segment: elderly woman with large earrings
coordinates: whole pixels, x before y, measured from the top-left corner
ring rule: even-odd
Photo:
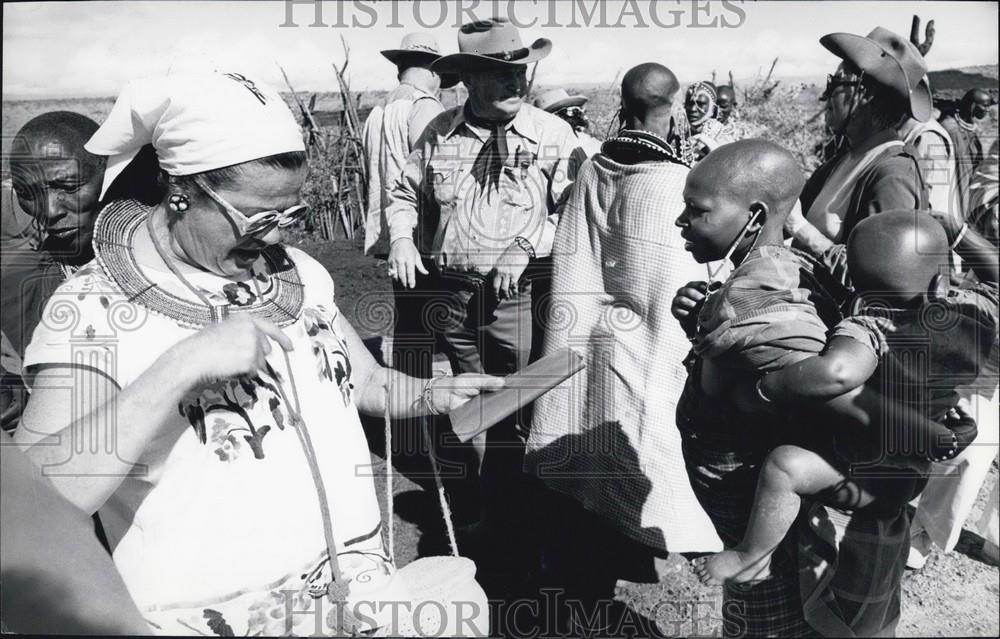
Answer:
[[[382,525],[358,411],[393,417],[447,411],[503,381],[483,375],[458,375],[450,383],[410,378],[377,365],[334,302],[334,284],[324,268],[301,251],[281,246],[281,229],[306,211],[300,193],[308,170],[300,130],[280,96],[240,74],[173,75],[129,84],[86,148],[109,158],[105,185],[111,182],[146,143],[155,148],[167,189],[156,206],[124,200],[105,207],[94,230],[95,260],[61,286],[51,300],[24,359],[32,395],[16,440],[66,498],[89,513],[99,511],[126,587],[154,631],[176,634],[287,634],[303,632],[348,633],[388,628],[393,635],[414,631],[414,592],[399,576],[381,541]],[[439,588],[437,603],[446,624],[455,613],[451,604],[486,607],[481,588],[468,581]],[[446,634],[486,630],[445,625]]]

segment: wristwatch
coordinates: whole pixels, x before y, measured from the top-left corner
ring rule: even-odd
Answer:
[[[518,247],[527,253],[531,259],[536,259],[536,254],[534,248],[530,241],[522,236],[517,236],[514,240]]]

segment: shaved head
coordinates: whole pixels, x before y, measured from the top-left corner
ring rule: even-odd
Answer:
[[[805,183],[803,171],[794,157],[784,148],[770,141],[752,138],[724,145],[709,153],[691,172],[715,183],[717,188],[742,201],[760,201],[768,205],[772,215],[779,215],[783,220],[799,196]]]
[[[913,210],[898,210],[878,213],[858,223],[847,240],[848,272],[857,291],[886,294],[890,296],[912,299],[928,291],[935,276],[939,274],[941,267],[948,265],[949,245],[943,226],[927,213]]]
[[[961,99],[959,107],[959,111],[962,118],[969,122],[986,118],[987,110],[991,105],[993,101],[989,93],[981,88],[973,88],[966,92]]]
[[[76,113],[64,111],[56,111],[42,114],[32,119],[19,130],[12,144],[12,151],[18,155],[38,155],[32,151],[40,150],[44,154],[46,143],[59,142],[61,152],[70,155],[62,157],[73,157],[83,161],[91,160],[97,161],[96,157],[85,151],[84,145],[98,128],[98,124],[86,116]]]
[[[784,223],[805,184],[803,172],[792,155],[777,144],[760,139],[748,139],[721,146],[709,153],[688,174],[684,190],[685,208],[676,221],[686,242],[685,247],[699,263],[714,261],[730,255],[735,261],[754,245],[782,245]]]
[[[676,77],[669,68],[654,62],[647,62],[632,68],[623,77],[621,90],[622,96],[622,121],[627,128],[648,131],[665,138],[670,134],[669,118],[674,97],[679,89],[679,84]]]

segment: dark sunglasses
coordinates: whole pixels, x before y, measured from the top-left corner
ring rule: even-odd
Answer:
[[[556,112],[560,115],[564,115],[570,117],[575,117],[586,114],[584,108],[580,106],[568,106]]]
[[[820,101],[825,101],[829,99],[835,89],[842,86],[849,87],[858,87],[861,83],[861,79],[846,79],[841,76],[828,75],[827,78],[826,88],[819,98]]]
[[[201,177],[195,175],[194,180],[195,184],[230,215],[242,236],[264,236],[276,227],[285,227],[304,217],[309,212],[309,206],[304,203],[297,204],[283,211],[271,210],[259,212],[248,216],[235,208],[213,190],[208,185]]]

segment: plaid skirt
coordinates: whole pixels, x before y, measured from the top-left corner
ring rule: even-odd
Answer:
[[[724,544],[729,548],[742,539],[749,519],[755,493],[757,477],[763,457],[761,450],[743,454],[730,450],[718,439],[706,439],[682,433],[685,464],[696,496],[710,518]],[[792,637],[813,636],[817,634],[807,623],[804,616],[798,577],[795,545],[790,543],[791,534],[774,554],[770,577],[759,581],[724,586],[723,611],[723,637]]]
[[[892,513],[840,512],[803,499],[803,509],[793,529],[773,556],[770,577],[759,581],[725,586],[723,604],[723,637],[893,636],[900,609],[900,585],[908,548],[909,521],[904,508]],[[750,516],[760,465],[766,456],[765,451],[735,447],[736,441],[715,433],[708,435],[682,431],[684,461],[695,493],[727,548],[742,540]],[[907,484],[915,493],[923,486],[919,478],[890,480]]]

